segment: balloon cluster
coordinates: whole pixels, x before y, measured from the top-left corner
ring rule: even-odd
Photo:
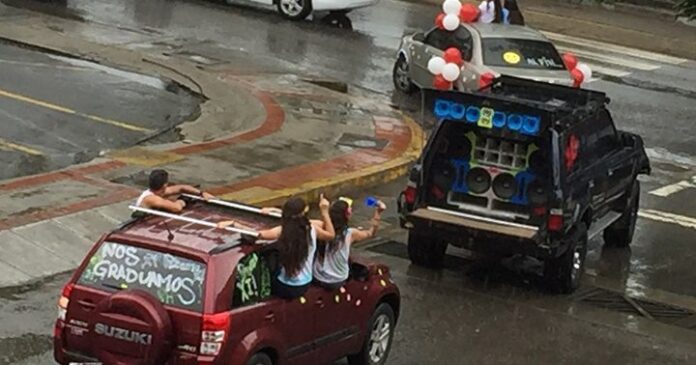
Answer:
[[[456,30],[462,22],[470,23],[476,21],[479,15],[479,10],[474,4],[466,4],[462,5],[459,0],[445,0],[442,7],[444,12],[437,15],[435,21],[437,27],[450,31]]]
[[[461,68],[464,62],[461,53],[457,48],[451,47],[444,51],[443,57],[435,56],[430,59],[427,66],[429,71],[435,76],[433,83],[434,87],[439,90],[448,90],[452,88],[452,83],[459,78],[461,72]]]
[[[564,63],[569,71],[574,81],[574,87],[579,88],[585,81],[589,81],[592,76],[592,70],[588,65],[584,63],[580,63],[575,55],[571,53],[563,53],[563,59]]]

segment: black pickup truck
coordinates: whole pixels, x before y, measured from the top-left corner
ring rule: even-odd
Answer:
[[[569,293],[577,289],[583,272],[588,240],[601,232],[607,245],[628,246],[632,241],[640,197],[640,184],[636,176],[650,173],[650,165],[640,136],[616,130],[607,105],[610,99],[603,93],[502,76],[486,89],[468,93],[427,90],[427,98],[432,99],[433,111],[439,121],[416,165],[411,170],[408,185],[399,198],[401,225],[409,230],[408,251],[412,263],[435,268],[441,267],[448,244],[487,254],[502,256],[520,254],[536,257],[544,262],[544,278],[555,292]]]

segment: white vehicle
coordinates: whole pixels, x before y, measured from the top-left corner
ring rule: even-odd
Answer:
[[[287,19],[296,20],[301,20],[306,18],[313,14],[329,12],[322,20],[342,28],[351,28],[351,22],[345,15],[352,10],[377,4],[379,0],[244,0],[248,2],[272,6],[276,6],[280,14]],[[227,0],[227,4],[234,4],[234,0]]]

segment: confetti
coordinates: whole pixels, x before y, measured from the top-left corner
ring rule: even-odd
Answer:
[[[302,296],[302,297],[299,298],[299,300],[301,304],[305,304],[306,302],[306,298]]]

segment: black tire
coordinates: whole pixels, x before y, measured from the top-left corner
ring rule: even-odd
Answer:
[[[362,349],[359,353],[347,356],[349,365],[382,365],[386,363],[392,343],[396,321],[394,312],[390,305],[382,302],[376,309],[371,318],[368,325],[369,332],[366,336]],[[384,328],[378,328],[380,318],[385,321],[388,321],[387,337],[381,339],[383,345],[374,342],[378,339],[375,334],[383,333]],[[379,356],[376,358],[371,355],[371,349],[373,345],[380,346]]]
[[[398,57],[393,69],[393,82],[396,89],[401,92],[407,94],[411,94],[416,91],[416,87],[413,83],[409,76],[409,70],[410,66],[407,60],[401,53]]]
[[[322,20],[325,24],[341,29],[351,30],[353,29],[352,25],[352,21],[347,17],[345,13],[341,12],[332,12],[323,18]]]
[[[584,270],[587,251],[587,229],[584,223],[580,222],[569,234],[568,239],[569,241],[567,250],[561,256],[546,260],[544,267],[544,278],[552,291],[561,294],[569,294],[575,291],[579,287]]]
[[[272,360],[267,354],[263,353],[257,353],[249,359],[246,363],[246,365],[273,365],[273,361]]]
[[[277,0],[276,4],[279,13],[284,17],[291,20],[302,20],[306,18],[311,14],[312,10],[312,4],[311,0]]]
[[[413,264],[436,269],[442,268],[447,247],[447,243],[440,238],[433,234],[429,234],[411,229],[408,234],[408,252],[410,260]]]
[[[627,247],[631,244],[634,235],[638,212],[640,197],[640,182],[635,179],[630,194],[626,200],[624,209],[621,218],[605,229],[603,233],[603,237],[606,245],[617,247]]]

